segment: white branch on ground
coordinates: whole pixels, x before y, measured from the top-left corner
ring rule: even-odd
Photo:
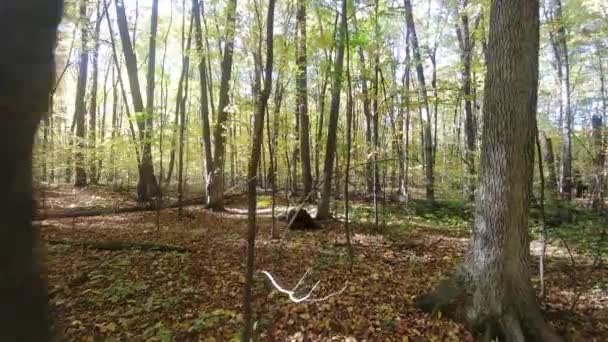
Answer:
[[[348,283],[349,282],[345,283],[344,287],[340,290],[320,298],[310,298],[315,290],[321,282],[320,280],[315,283],[311,288],[307,294],[299,298],[297,297],[295,293],[310,272],[309,268],[297,282],[293,289],[289,290],[281,287],[270,273],[266,271],[257,271],[260,273],[264,274],[270,281],[275,289],[284,294],[287,294],[290,300],[295,303],[310,302],[319,302],[327,300],[332,297],[340,294],[346,290]]]

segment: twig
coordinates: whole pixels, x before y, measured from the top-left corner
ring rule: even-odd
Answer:
[[[282,293],[287,294],[290,300],[295,303],[310,302],[312,303],[324,301],[345,291],[346,287],[347,289],[348,282],[345,283],[344,287],[340,290],[320,298],[310,298],[315,290],[321,282],[320,280],[315,283],[311,288],[307,294],[299,298],[297,297],[295,293],[304,280],[310,272],[309,268],[304,274],[298,281],[292,290],[290,290],[283,288],[278,284],[270,273],[266,271],[257,271],[263,274],[268,278],[275,289]]]

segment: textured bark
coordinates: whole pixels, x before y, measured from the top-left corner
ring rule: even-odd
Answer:
[[[256,198],[257,194],[256,189],[258,182],[256,175],[263,143],[263,137],[264,119],[267,108],[268,99],[271,91],[273,64],[273,32],[274,20],[275,0],[269,0],[266,27],[266,64],[264,72],[264,82],[263,87],[257,95],[257,103],[254,124],[253,140],[252,144],[247,176],[248,182],[248,218],[247,241],[247,256],[243,304],[244,330],[242,337],[242,341],[247,342],[251,341],[253,332],[253,326],[254,320],[252,307],[253,303],[253,276],[255,267],[254,263],[255,259],[256,219],[257,202]]]
[[[497,0],[492,3],[488,49],[488,61],[484,95],[482,142],[480,164],[480,178],[472,240],[463,265],[455,277],[441,284],[435,292],[416,301],[424,309],[439,309],[458,298],[464,299],[457,306],[464,311],[465,320],[471,329],[480,333],[479,338],[488,341],[497,337],[505,341],[557,341],[561,340],[544,321],[530,280],[529,265],[528,216],[533,169],[538,81],[539,22],[538,13],[538,1],[522,0]]]
[[[203,159],[205,162],[203,179],[206,179],[208,175],[212,172],[213,161],[212,152],[210,127],[209,118],[209,106],[207,85],[208,75],[206,58],[203,49],[203,40],[200,13],[200,6],[198,0],[192,0],[193,12],[195,27],[195,39],[197,51],[200,55],[198,63],[199,72],[200,88],[201,116],[201,127],[202,133],[204,157]]]
[[[146,194],[155,195],[160,194],[160,190],[152,168],[151,143],[153,128],[153,121],[155,113],[154,103],[155,93],[156,50],[156,44],[158,24],[158,0],[152,0],[151,18],[148,53],[148,61],[146,79],[146,101],[144,125],[144,130],[143,155],[142,172],[140,172],[139,189],[143,189],[143,183],[148,189],[145,194],[140,195],[140,199],[145,199]]]
[[[135,115],[142,115],[145,111],[139,81],[137,67],[137,61],[130,38],[129,32],[123,0],[117,0],[115,4],[117,17],[116,15],[125,60]],[[151,142],[151,127],[147,127],[147,119],[137,118],[137,122],[142,153],[140,164],[138,168],[139,174],[139,178],[137,187],[138,199],[141,201],[149,200],[151,196],[156,196],[159,192],[158,184],[154,172],[151,155],[152,151]]]
[[[546,166],[547,178],[547,188],[549,192],[552,199],[557,199],[558,191],[558,184],[556,171],[555,166],[555,161],[553,149],[552,139],[547,136],[543,131],[542,136],[541,144],[543,152],[543,158]]]
[[[413,15],[411,0],[404,0],[404,4],[406,15],[406,24],[409,31],[415,65],[418,81],[418,90],[421,103],[420,107],[422,112],[421,115],[423,119],[423,137],[424,155],[426,184],[426,198],[430,201],[434,201],[434,183],[433,160],[433,145],[430,114],[428,98],[424,72],[418,40]]]
[[[229,0],[226,6],[227,20],[224,45],[223,58],[221,66],[221,72],[222,72],[220,85],[218,115],[214,133],[214,144],[213,171],[208,180],[207,190],[208,194],[208,205],[210,209],[217,210],[223,210],[224,206],[224,171],[226,128],[228,118],[229,92],[229,85],[232,73],[234,41],[236,26],[236,12],[237,0]]]
[[[3,34],[3,51],[0,55],[0,114],[2,120],[0,127],[0,144],[3,150],[0,156],[0,237],[0,341],[52,341],[47,289],[41,257],[43,253],[38,245],[38,231],[33,228],[31,222],[35,207],[32,192],[32,152],[35,133],[39,122],[48,111],[50,93],[54,75],[53,51],[55,47],[56,29],[61,17],[62,0],[23,0],[0,2],[0,30]]]
[[[330,217],[330,201],[333,172],[336,149],[338,118],[340,103],[340,98],[342,79],[345,44],[345,39],[347,27],[347,0],[343,0],[339,30],[339,35],[337,45],[336,59],[333,72],[331,92],[331,100],[329,118],[328,135],[324,165],[324,171],[323,173],[321,197],[317,207],[317,219],[326,219]]]
[[[76,150],[74,154],[75,166],[75,181],[74,185],[77,187],[84,187],[87,183],[87,177],[85,167],[85,160],[84,153],[86,137],[86,130],[85,121],[86,111],[85,96],[87,85],[89,57],[87,48],[88,40],[88,30],[87,1],[81,0],[79,8],[81,36],[81,41],[79,61],[79,68],[76,89],[75,109],[74,118],[76,125]]]
[[[299,135],[300,145],[300,154],[302,165],[302,176],[304,195],[305,197],[312,189],[312,179],[310,153],[310,129],[308,109],[307,69],[307,45],[306,41],[307,37],[306,22],[306,0],[297,0],[297,24],[298,30],[296,60],[297,69],[296,84],[296,104],[300,125]]]

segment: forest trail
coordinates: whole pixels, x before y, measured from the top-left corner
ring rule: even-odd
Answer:
[[[241,310],[244,267],[241,239],[245,235],[246,217],[229,213],[212,213],[199,207],[191,207],[180,221],[175,209],[163,210],[158,218],[154,211],[95,217],[44,220],[42,227],[43,240],[105,241],[114,240],[163,244],[185,247],[193,251],[184,253],[137,250],[105,251],[64,244],[46,244],[52,310],[61,334],[68,340],[90,340],[96,337],[124,340],[206,340],[210,338],[221,341],[237,338],[242,326]],[[284,234],[285,223],[277,220],[276,225],[282,240],[270,240],[271,217],[259,217],[256,268],[270,272],[283,288],[292,288],[308,269],[312,271],[300,287],[298,296],[304,296],[317,280],[321,282],[310,298],[319,298],[346,289],[325,301],[296,304],[270,286],[265,277],[258,274],[254,285],[257,332],[262,340],[324,341],[350,338],[387,341],[472,340],[464,327],[437,313],[432,317],[414,308],[412,299],[428,290],[457,266],[466,248],[466,234],[430,229],[428,224],[381,232],[374,231],[364,224],[353,223],[354,269],[350,274],[343,229],[340,222],[324,224],[323,229],[313,232],[291,231]],[[546,278],[548,296],[544,304],[549,321],[563,334],[576,341],[592,341],[599,336],[608,336],[607,288],[587,288],[588,284],[600,284],[608,275],[605,265],[590,271],[583,258],[575,256],[577,267],[569,267],[570,259],[554,246],[549,251]],[[132,199],[119,193],[98,193],[100,189],[71,191],[63,188],[46,195],[47,206],[53,208],[67,207],[88,198],[92,206],[129,205]],[[532,274],[539,275],[535,256]],[[578,295],[577,303],[572,312],[568,309]]]

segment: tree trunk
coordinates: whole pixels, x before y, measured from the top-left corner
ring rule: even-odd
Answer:
[[[76,168],[75,183],[73,184],[77,187],[84,187],[87,183],[87,177],[85,167],[85,159],[84,154],[86,134],[85,118],[86,112],[85,96],[87,85],[89,57],[87,48],[88,40],[88,31],[87,0],[81,0],[80,7],[81,42],[79,64],[79,70],[77,83],[74,119],[76,123],[76,135],[77,139],[76,146],[76,150],[74,156]]]
[[[153,122],[155,114],[154,102],[155,94],[156,51],[156,43],[158,24],[158,0],[152,0],[151,21],[149,40],[148,59],[146,81],[146,104],[143,121],[144,125],[144,129],[143,156],[138,187],[138,192],[144,192],[145,194],[140,195],[140,200],[146,199],[148,195],[154,196],[160,194],[160,189],[153,170],[152,155],[152,151],[151,146],[152,142]]]
[[[317,207],[317,219],[326,219],[331,216],[330,211],[331,186],[336,149],[337,131],[342,79],[345,44],[345,39],[347,27],[347,1],[343,0],[338,39],[337,46],[336,60],[333,72],[331,92],[331,100],[329,117],[328,136],[324,163],[323,182],[320,200]]]
[[[403,79],[403,98],[405,113],[405,118],[403,121],[403,148],[402,163],[404,172],[400,189],[401,196],[404,202],[409,202],[409,145],[410,137],[410,121],[411,117],[410,98],[410,50],[409,37],[410,33],[408,29],[406,33],[406,46],[405,69]]]
[[[417,299],[417,304],[424,309],[437,310],[459,298],[457,307],[462,309],[469,328],[480,334],[478,338],[483,341],[490,341],[497,337],[505,341],[561,341],[543,319],[530,279],[529,265],[528,216],[533,169],[538,81],[538,64],[539,34],[538,1],[522,0],[497,0],[492,3],[488,49],[488,62],[484,94],[482,143],[480,165],[480,178],[472,240],[464,262],[456,276],[440,285],[436,292]]]
[[[603,173],[605,161],[605,149],[602,132],[604,128],[602,117],[599,115],[592,115],[592,135],[594,151],[595,153],[593,162],[594,166],[592,196],[592,208],[598,212],[601,212],[604,206],[604,177]]]
[[[460,57],[462,65],[461,74],[461,82],[462,92],[464,99],[465,125],[465,135],[466,139],[465,148],[465,162],[468,175],[467,188],[468,197],[470,201],[474,201],[475,187],[475,160],[474,156],[476,136],[475,137],[474,117],[472,105],[472,97],[471,72],[473,53],[473,43],[469,28],[469,19],[465,9],[468,5],[468,0],[464,0],[462,6],[460,13],[460,22],[457,26],[456,30],[461,53]]]
[[[296,63],[297,67],[296,76],[296,104],[298,115],[300,122],[299,138],[300,142],[300,153],[302,165],[303,196],[306,197],[312,189],[312,179],[310,153],[310,144],[309,140],[310,130],[309,126],[307,76],[307,46],[306,42],[307,38],[306,21],[306,0],[297,0],[297,25],[298,31],[297,40]]]
[[[188,35],[186,47],[184,52],[182,77],[184,85],[184,97],[178,97],[178,108],[177,112],[179,113],[179,143],[178,178],[178,201],[180,205],[178,212],[180,219],[182,216],[182,208],[181,203],[183,198],[185,185],[184,182],[184,157],[185,143],[186,115],[186,103],[188,96],[189,72],[190,60],[189,53],[191,46],[192,24],[192,17],[191,19],[191,23]]]
[[[251,148],[251,157],[248,166],[247,182],[248,184],[248,221],[247,244],[247,257],[243,303],[244,331],[242,337],[242,342],[248,342],[252,340],[254,318],[252,309],[253,299],[253,280],[255,255],[256,221],[256,211],[257,207],[256,192],[256,187],[258,182],[256,175],[261,153],[263,139],[264,117],[267,109],[267,105],[272,83],[273,57],[273,34],[274,18],[275,0],[269,0],[266,28],[266,63],[263,89],[259,91],[254,124],[254,131],[253,140]]]
[[[117,0],[115,4],[120,37],[122,44],[129,81],[137,125],[138,125],[140,142],[142,146],[142,156],[140,164],[138,168],[139,174],[139,178],[137,188],[138,199],[141,201],[147,201],[153,196],[158,195],[159,191],[158,184],[154,173],[151,155],[151,127],[147,127],[147,119],[141,117],[145,112],[142,98],[137,69],[137,61],[130,38],[123,0]]]
[[[433,145],[430,112],[424,73],[420,50],[414,21],[412,8],[410,0],[404,0],[404,5],[406,13],[406,21],[407,27],[410,33],[410,37],[416,70],[419,84],[418,85],[420,99],[421,103],[420,108],[422,112],[421,115],[423,119],[423,138],[426,184],[426,198],[430,201],[434,201],[434,183],[433,160]]]
[[[219,96],[218,116],[214,132],[214,144],[213,171],[209,176],[207,188],[208,202],[208,207],[213,210],[223,210],[224,206],[224,171],[225,149],[225,136],[228,117],[229,93],[229,84],[231,79],[233,59],[234,39],[236,27],[236,14],[237,0],[229,0],[226,6],[227,20],[225,35],[223,58],[221,66],[222,71]]]
[[[541,144],[543,152],[543,157],[546,167],[547,172],[548,188],[552,200],[557,199],[558,191],[558,184],[556,172],[555,167],[555,161],[553,149],[552,139],[547,136],[543,131],[542,136]]]
[[[368,86],[366,64],[365,56],[362,48],[358,48],[359,62],[361,69],[361,85],[363,100],[363,112],[365,119],[365,130],[366,154],[367,156],[365,168],[366,174],[366,189],[367,193],[373,193],[374,189],[374,166],[372,162],[371,152],[371,148],[373,148],[372,137],[373,136],[372,129],[372,123],[371,104]]]
[[[0,238],[0,341],[49,341],[54,339],[51,333],[51,322],[48,304],[47,285],[43,274],[44,270],[41,260],[43,252],[38,245],[38,230],[34,229],[31,222],[35,207],[32,192],[32,153],[35,133],[39,122],[48,111],[50,93],[54,75],[53,52],[55,48],[57,26],[61,18],[62,0],[49,1],[22,0],[15,2],[4,2],[0,11],[0,32],[3,32],[3,51],[0,55],[0,88],[2,92],[0,103],[2,123],[0,127],[0,144],[3,148],[0,158]]]
[[[98,184],[98,161],[96,148],[97,130],[97,99],[99,70],[99,63],[98,59],[99,55],[99,39],[101,24],[101,6],[98,1],[97,6],[94,32],[93,35],[93,43],[94,45],[92,55],[92,72],[90,98],[89,111],[89,132],[88,136],[89,164],[89,175],[90,183],[94,184]]]
[[[213,164],[210,127],[209,120],[209,109],[207,83],[208,76],[207,73],[207,64],[203,47],[202,29],[200,15],[200,6],[198,0],[192,0],[193,12],[196,30],[195,33],[195,39],[197,50],[200,56],[198,67],[199,67],[200,92],[201,112],[201,124],[204,154],[203,159],[205,162],[203,180],[204,181],[212,171]]]

